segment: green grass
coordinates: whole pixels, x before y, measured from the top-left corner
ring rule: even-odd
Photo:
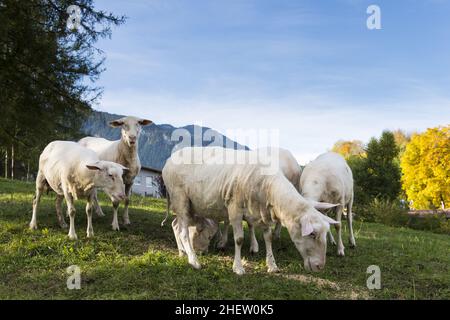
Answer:
[[[85,235],[86,219],[84,211],[84,201],[78,201],[76,223],[79,240],[70,242],[65,231],[58,228],[54,207],[54,196],[50,195],[43,197],[38,218],[39,229],[35,231],[28,230],[34,185],[0,179],[0,299],[351,299],[450,299],[450,236],[356,221],[354,226],[358,248],[354,249],[346,248],[346,257],[337,257],[334,247],[329,246],[326,268],[323,272],[316,274],[308,273],[303,269],[300,256],[284,230],[280,241],[274,241],[274,254],[281,272],[277,274],[266,273],[264,246],[261,235],[257,234],[260,245],[260,254],[249,255],[247,237],[243,250],[246,272],[245,276],[238,276],[232,273],[233,249],[232,243],[223,253],[213,249],[209,254],[199,257],[203,267],[199,272],[189,267],[186,258],[179,258],[170,224],[160,228],[160,223],[164,216],[165,200],[135,197],[130,212],[131,226],[118,232],[111,231],[112,207],[104,198],[102,203],[106,216],[102,218],[94,217],[95,238],[87,239]],[[68,290],[66,286],[66,268],[74,264],[80,266],[82,273],[81,290]],[[366,270],[369,265],[378,265],[381,269],[382,290],[368,290],[366,286],[367,275]],[[343,238],[347,239],[346,227]]]

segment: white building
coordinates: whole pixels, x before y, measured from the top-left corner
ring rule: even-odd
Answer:
[[[161,176],[161,171],[157,169],[148,167],[141,167],[141,170],[138,176],[135,177],[134,183],[132,188],[132,192],[140,195],[153,197],[160,198],[159,190],[158,185],[156,182],[156,178]]]

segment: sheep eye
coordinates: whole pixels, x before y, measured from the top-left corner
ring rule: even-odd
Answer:
[[[309,235],[311,238],[316,238],[316,234],[317,233],[313,232]]]

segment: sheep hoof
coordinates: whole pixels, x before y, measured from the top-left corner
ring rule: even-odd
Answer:
[[[31,230],[37,230],[37,224],[35,223],[30,223],[29,228]]]
[[[112,230],[115,231],[120,231],[119,225],[117,224],[112,224]]]
[[[345,256],[344,249],[340,249],[340,251],[339,249],[337,253],[338,255],[339,256],[343,256],[341,257]]]
[[[269,273],[278,273],[280,271],[278,267],[276,266],[274,267],[269,267],[268,270]]]
[[[243,267],[233,267],[233,272],[237,274],[238,275],[244,275],[245,273],[245,271]]]
[[[190,264],[193,268],[197,270],[201,269],[201,267],[200,263],[199,263],[195,261],[194,262],[190,262]]]
[[[68,236],[70,238],[68,239],[75,241],[73,240],[77,240],[77,235],[75,234],[70,234],[70,232]]]
[[[259,248],[257,247],[253,248],[250,248],[250,254],[257,254],[259,252]]]

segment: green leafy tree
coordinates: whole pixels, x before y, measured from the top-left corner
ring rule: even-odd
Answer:
[[[396,144],[393,133],[388,131],[384,131],[379,139],[372,138],[365,149],[366,157],[352,156],[348,161],[353,173],[355,185],[355,199],[358,204],[366,204],[376,198],[389,200],[393,200],[397,198],[401,189],[400,176],[400,168],[397,160],[399,149]]]

